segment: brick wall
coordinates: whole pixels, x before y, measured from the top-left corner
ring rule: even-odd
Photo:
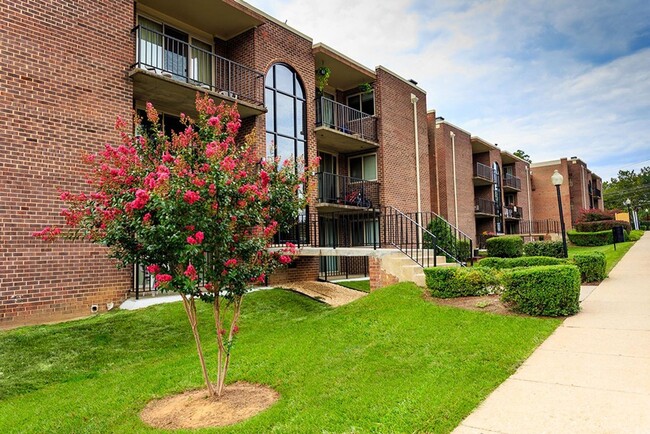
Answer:
[[[570,200],[569,177],[568,168],[566,159],[562,159],[560,164],[531,167],[533,213],[535,220],[552,220],[559,221],[559,212],[558,208],[556,188],[551,182],[551,177],[556,169],[563,175],[564,181],[560,189],[565,224],[567,230],[572,228],[571,219]]]
[[[421,196],[421,211],[431,211],[431,199],[429,180],[429,151],[427,129],[426,94],[381,67],[376,69],[377,79],[375,86],[375,104],[378,117],[378,131],[380,147],[378,154],[378,178],[381,183],[380,193],[382,205],[393,206],[403,212],[412,212],[417,211],[415,140],[413,108],[411,101],[411,93],[418,97],[417,108]]]
[[[456,225],[456,206],[458,209],[458,228],[476,241],[475,209],[474,202],[473,165],[471,136],[466,132],[446,123],[439,123],[435,129],[435,159],[438,172],[437,176],[440,201],[440,215],[447,219],[451,224]],[[456,167],[454,171],[452,141],[450,133],[454,133]],[[454,172],[456,180],[454,193]]]
[[[304,281],[313,281],[318,279],[320,262],[318,257],[297,257],[290,268],[286,267],[278,270],[270,276],[268,282],[271,286],[289,282]]]
[[[586,167],[586,165],[579,160],[568,160],[567,165],[569,176],[568,183],[569,183],[571,223],[575,223],[581,209],[586,208],[590,208],[588,189],[588,183],[591,178],[591,173]]]
[[[133,2],[126,0],[61,2],[16,0],[0,3],[0,18],[2,22],[0,68],[0,175],[0,321],[0,327],[73,317],[88,314],[92,304],[98,304],[100,312],[106,309],[106,303],[121,301],[130,285],[131,271],[118,271],[113,262],[108,260],[104,249],[81,242],[61,242],[46,244],[31,237],[31,233],[49,225],[62,225],[57,188],[83,191],[86,187],[82,176],[81,153],[100,150],[104,143],[118,138],[113,129],[116,114],[129,119],[132,106],[132,85],[126,75],[127,68],[134,62],[134,44],[131,32],[133,24]]]

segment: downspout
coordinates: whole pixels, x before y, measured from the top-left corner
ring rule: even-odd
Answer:
[[[414,124],[415,148],[416,172],[416,186],[417,208],[417,223],[421,226],[421,192],[420,173],[419,150],[419,137],[418,133],[417,110],[417,104],[418,100],[417,95],[411,94],[411,103],[413,104]],[[421,227],[420,229],[419,240],[422,240]]]
[[[456,168],[455,145],[455,133],[452,131],[450,134],[452,145],[452,172],[453,178],[454,198],[455,220],[455,225],[457,229],[459,227],[458,218],[458,209],[457,186]]]
[[[525,170],[526,168],[527,182],[527,192],[528,204],[529,226],[529,230],[532,240],[532,217],[531,204],[532,206],[531,197],[531,176],[530,167],[526,165]]]

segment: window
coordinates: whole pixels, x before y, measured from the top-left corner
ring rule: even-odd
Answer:
[[[265,104],[268,109],[266,116],[266,139],[268,148],[267,155],[272,158],[278,158],[282,161],[289,160],[295,163],[299,161],[305,162],[306,158],[307,146],[305,133],[306,129],[304,90],[295,72],[284,64],[274,64],[267,73],[265,81]],[[296,164],[296,170],[304,169]]]
[[[377,180],[377,154],[370,154],[367,155],[349,158],[349,173],[351,177],[366,180]]]
[[[362,93],[351,95],[347,97],[347,105],[366,114],[371,116],[375,114],[374,105],[374,91],[366,93]]]

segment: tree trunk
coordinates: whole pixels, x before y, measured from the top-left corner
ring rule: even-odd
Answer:
[[[241,307],[243,296],[237,296],[234,301],[234,309],[233,318],[231,322],[228,337],[228,347],[226,352],[225,350],[225,357],[218,376],[217,389],[217,396],[221,396],[225,385],[225,382],[230,359],[230,351],[235,332],[235,328],[240,315]],[[223,339],[222,344],[219,349],[220,353],[225,349],[223,346]],[[220,354],[220,365],[222,359]]]
[[[193,295],[188,297],[184,294],[181,294],[185,310],[189,320],[194,337],[205,383],[210,397],[215,397],[215,390],[209,378],[209,374],[206,365],[203,352],[199,333],[197,325],[197,317],[195,301]]]

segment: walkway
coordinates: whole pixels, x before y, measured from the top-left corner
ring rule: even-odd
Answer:
[[[608,278],[593,291],[582,304],[582,311],[564,322],[532,355],[514,374],[494,391],[453,433],[460,434],[497,433],[650,433],[650,234],[646,234],[630,250],[616,266]]]

